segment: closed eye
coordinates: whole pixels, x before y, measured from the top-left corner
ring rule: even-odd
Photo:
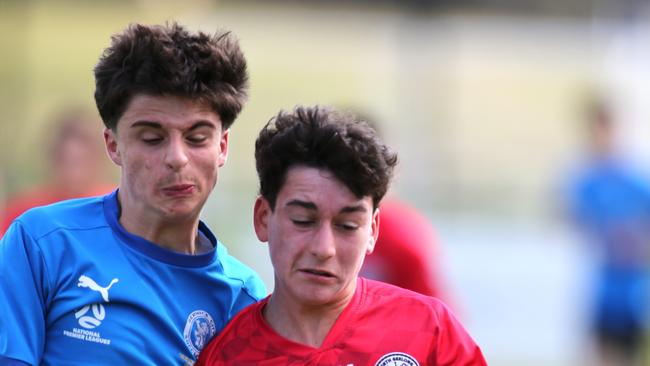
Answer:
[[[162,143],[163,138],[159,137],[149,137],[147,138],[142,138],[142,141],[147,144],[150,145],[155,145],[160,143],[161,141]]]
[[[206,135],[202,134],[198,134],[196,135],[192,135],[187,137],[187,141],[188,141],[192,144],[201,144],[205,142],[208,138]]]
[[[297,226],[306,227],[312,225],[314,222],[314,220],[308,220],[296,219],[292,219],[293,224]]]
[[[359,227],[359,225],[351,223],[342,223],[344,224],[340,224],[337,226],[346,231],[353,231],[358,229]]]

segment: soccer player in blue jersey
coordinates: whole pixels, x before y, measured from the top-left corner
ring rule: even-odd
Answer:
[[[245,103],[247,83],[246,62],[235,39],[228,33],[209,34],[189,32],[180,25],[149,26],[134,24],[115,36],[95,67],[97,107],[105,125],[104,138],[109,158],[122,169],[119,188],[107,196],[73,200],[30,210],[15,220],[0,243],[0,365],[192,365],[201,349],[241,309],[267,295],[263,283],[253,271],[232,257],[198,216],[216,182],[219,169],[226,162],[230,127]]]

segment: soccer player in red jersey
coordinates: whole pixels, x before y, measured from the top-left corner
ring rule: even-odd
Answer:
[[[260,182],[260,195],[254,204],[254,227],[259,240],[268,244],[274,271],[275,289],[269,297],[241,311],[201,353],[197,366],[229,365],[331,365],[335,366],[444,365],[487,365],[481,351],[449,309],[439,300],[391,285],[358,277],[365,256],[373,251],[379,228],[379,204],[387,189],[397,158],[377,137],[373,129],[355,117],[320,107],[298,107],[291,113],[281,112],[263,128],[256,142],[256,164]]]

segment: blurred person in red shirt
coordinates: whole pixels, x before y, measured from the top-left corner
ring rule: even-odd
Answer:
[[[435,228],[426,216],[415,207],[389,192],[387,196],[381,203],[380,216],[381,224],[377,241],[373,253],[367,256],[361,269],[360,275],[366,278],[381,281],[429,296],[437,297],[452,305],[440,267],[439,259],[440,255],[439,244]],[[353,107],[354,113],[371,125],[380,135],[381,131],[374,116],[358,109]]]
[[[426,295],[448,300],[442,284],[441,275],[439,269],[437,248],[438,244],[435,230],[432,225],[424,215],[415,208],[403,201],[389,196],[380,206],[380,219],[381,223],[378,239],[373,253],[367,257],[361,270],[360,275],[364,277],[388,283]]]
[[[95,129],[97,118],[82,108],[72,107],[61,112],[54,121],[51,133],[47,137],[48,141],[46,153],[47,167],[47,180],[42,184],[14,194],[5,193],[6,200],[0,218],[0,236],[4,233],[13,221],[24,212],[33,207],[45,205],[62,200],[106,194],[116,188],[115,184],[109,183],[107,176],[108,169],[101,133]]]

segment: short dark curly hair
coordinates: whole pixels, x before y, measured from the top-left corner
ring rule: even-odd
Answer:
[[[298,106],[291,112],[282,111],[268,122],[260,132],[255,145],[256,167],[260,184],[260,193],[274,210],[278,194],[286,180],[288,170],[294,166],[301,165],[329,170],[359,198],[371,196],[375,210],[388,189],[397,160],[397,155],[381,142],[374,129],[366,122],[349,113],[338,112],[328,107],[318,106],[308,107]]]
[[[101,117],[106,127],[115,130],[118,122],[132,98],[137,94],[160,96],[167,95],[184,97],[208,103],[221,119],[224,130],[230,127],[241,110],[247,98],[248,77],[246,61],[237,41],[229,32],[220,32],[210,35],[200,32],[193,34],[177,23],[161,25],[151,25],[131,24],[122,32],[112,36],[111,46],[105,49],[94,70],[95,78],[95,101]]]

